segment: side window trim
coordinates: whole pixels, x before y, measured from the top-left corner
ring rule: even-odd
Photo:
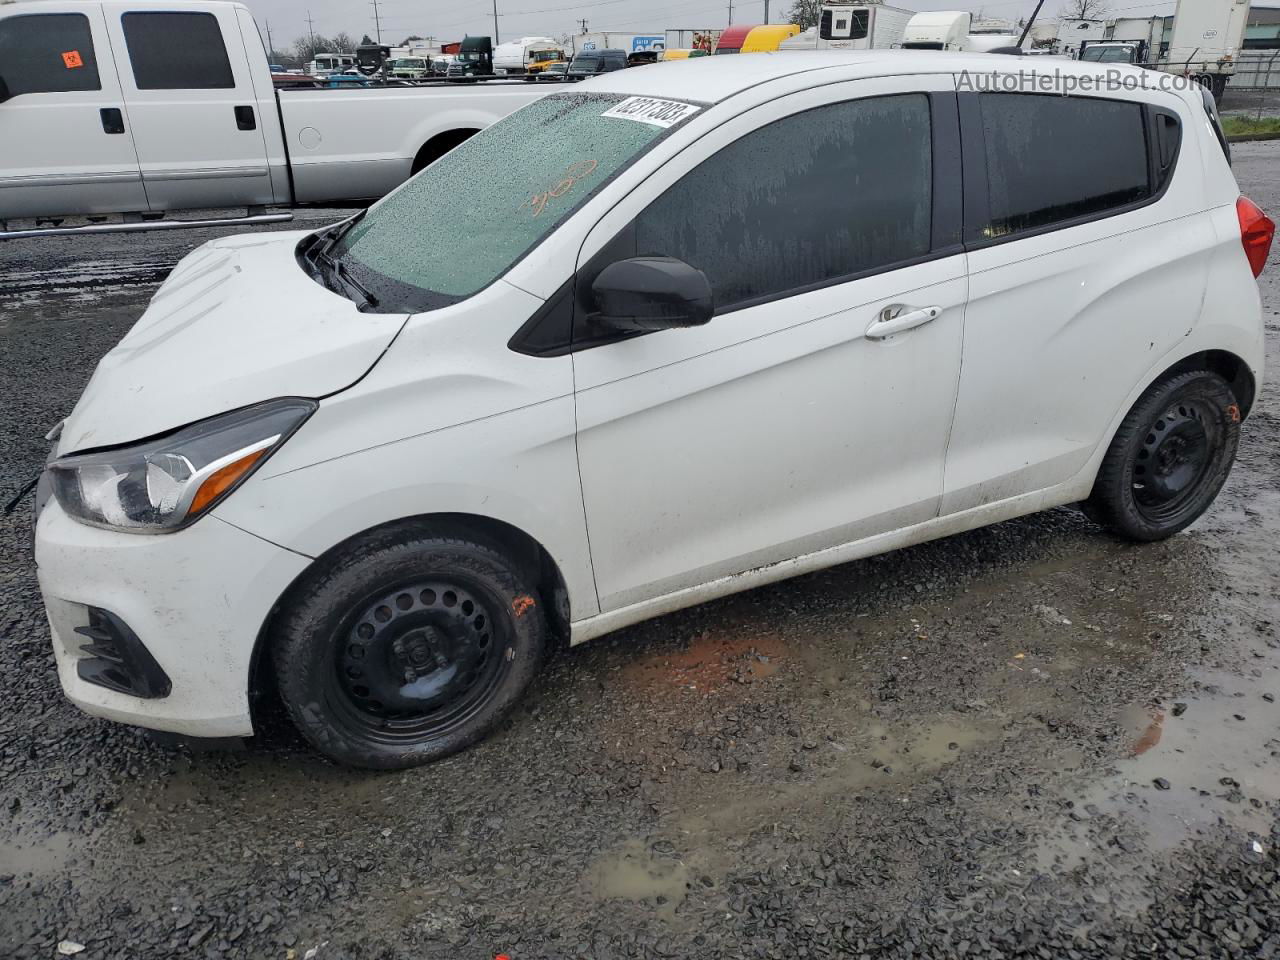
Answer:
[[[979,98],[985,95],[1001,95],[964,92],[958,95],[963,158],[964,208],[964,250],[971,251],[1056,232],[1130,213],[1159,202],[1168,191],[1180,159],[1183,142],[1181,119],[1172,111],[1141,101],[1124,101],[1142,106],[1144,139],[1147,147],[1150,197],[1097,212],[997,237],[987,237],[985,231],[991,220],[986,145]],[[1157,116],[1170,116],[1178,121],[1178,144],[1168,172],[1162,182],[1159,175],[1159,146],[1156,135]],[[1056,96],[1052,94],[1025,94],[1032,96]]]
[[[712,322],[737,311],[961,254],[965,251],[962,233],[966,209],[961,200],[966,195],[957,94],[953,92],[920,91],[929,98],[933,177],[930,250],[922,255],[787,290],[737,304],[717,313]],[[624,256],[620,246],[631,250],[626,256],[635,256],[635,221],[634,217],[514,334],[507,346],[514,351],[537,357],[556,357],[651,334],[642,332],[615,332],[605,336],[586,336],[588,328],[583,309],[589,283],[604,266]],[[911,96],[910,92],[874,95],[878,97]]]

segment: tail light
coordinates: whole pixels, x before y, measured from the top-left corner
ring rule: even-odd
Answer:
[[[1267,262],[1276,230],[1276,224],[1252,201],[1242,195],[1237,202],[1237,209],[1243,246],[1255,278],[1260,276]]]

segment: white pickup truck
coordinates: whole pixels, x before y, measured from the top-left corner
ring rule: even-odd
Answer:
[[[0,5],[0,239],[27,236],[54,217],[54,232],[158,228],[205,222],[170,218],[170,213],[214,208],[246,208],[246,213],[218,223],[259,223],[290,218],[266,208],[380,197],[472,134],[548,91],[518,82],[450,83],[395,87],[359,86],[349,89],[275,89],[257,26],[245,5],[217,0],[41,0]]]

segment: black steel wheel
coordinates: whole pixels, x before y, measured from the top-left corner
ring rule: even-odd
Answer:
[[[348,712],[349,723],[365,726],[371,738],[393,744],[443,736],[465,725],[497,686],[511,664],[498,649],[506,650],[504,640],[494,638],[502,626],[483,599],[455,579],[436,578],[407,583],[375,597],[356,614],[343,642],[338,642],[330,692],[335,708]]]
[[[1132,540],[1151,541],[1166,538],[1190,525],[1208,509],[1226,481],[1233,464],[1239,440],[1240,407],[1228,384],[1217,373],[1193,371],[1165,377],[1147,390],[1123,422],[1105,456],[1086,509],[1092,517]]]
[[[1196,496],[1205,475],[1212,465],[1212,455],[1215,445],[1212,435],[1222,427],[1214,421],[1213,410],[1201,400],[1183,400],[1164,412],[1141,440],[1132,469],[1132,486],[1135,505],[1140,513],[1152,523],[1165,523],[1179,514],[1188,501]]]
[[[537,593],[522,573],[491,546],[468,541],[383,531],[325,560],[295,590],[273,633],[273,653],[282,698],[299,729],[315,746],[339,762],[382,769],[401,768],[434,760],[473,744],[492,730],[517,702],[540,665],[546,643],[546,623]]]

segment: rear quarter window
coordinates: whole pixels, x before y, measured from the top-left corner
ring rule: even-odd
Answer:
[[[999,238],[1083,218],[1102,216],[1153,197],[1145,115],[1142,104],[1107,99],[1029,94],[979,94],[979,107],[986,151],[990,213],[987,238]]]

